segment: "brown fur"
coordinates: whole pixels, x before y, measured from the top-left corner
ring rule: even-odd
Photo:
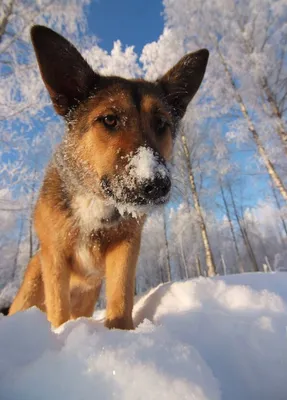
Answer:
[[[110,328],[133,329],[132,315],[135,272],[140,247],[141,233],[145,218],[144,214],[133,215],[128,213],[121,216],[115,206],[106,206],[111,194],[103,189],[102,183],[117,183],[126,176],[127,156],[135,153],[139,147],[148,147],[157,154],[163,164],[171,157],[176,127],[179,120],[184,114],[187,105],[197,90],[203,77],[208,55],[199,52],[188,56],[159,80],[154,83],[138,80],[127,80],[116,77],[101,77],[93,72],[70,43],[49,29],[35,26],[32,31],[32,37],[42,76],[53,102],[56,111],[66,119],[67,133],[48,168],[35,210],[34,223],[40,244],[40,249],[30,261],[21,287],[10,309],[9,315],[35,305],[47,313],[48,319],[54,326],[58,326],[70,319],[92,315],[100,290],[102,279],[106,277],[106,293],[107,299],[106,326]],[[116,115],[119,121],[116,129],[107,128],[101,119],[106,115]],[[163,132],[159,133],[158,120],[165,121]],[[129,193],[131,201],[135,202],[139,193]],[[58,59],[51,60],[50,50]],[[75,70],[71,70],[70,65],[75,65]],[[125,202],[126,198],[117,200]],[[137,190],[141,190],[139,183]]]

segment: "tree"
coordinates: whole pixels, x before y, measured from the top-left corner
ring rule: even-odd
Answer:
[[[244,227],[242,223],[242,219],[240,217],[236,204],[232,187],[230,183],[229,184],[228,182],[227,187],[230,197],[231,200],[234,213],[242,238],[248,254],[252,264],[254,272],[255,271],[259,271],[259,267],[252,246],[250,242],[248,233],[246,229]]]
[[[270,177],[286,201],[287,197],[286,187],[272,158],[275,146],[267,146],[274,131],[274,112],[270,117],[266,113],[263,106],[267,102],[262,100],[262,89],[266,100],[266,88],[263,84],[261,71],[272,71],[274,64],[279,65],[275,69],[279,74],[277,85],[273,85],[273,98],[280,98],[281,104],[285,103],[286,95],[282,86],[286,80],[286,64],[285,52],[280,50],[284,45],[276,45],[277,41],[286,37],[286,25],[282,17],[287,15],[285,0],[264,0],[263,4],[256,0],[249,1],[241,0],[229,0],[225,2],[223,8],[221,0],[216,0],[212,2],[190,1],[180,1],[165,0],[166,29],[157,43],[157,52],[155,44],[148,46],[144,50],[142,58],[144,65],[148,73],[152,71],[149,67],[162,51],[168,52],[172,54],[184,51],[190,51],[196,46],[207,46],[212,51],[208,77],[209,100],[208,104],[209,118],[215,113],[220,116],[229,111],[238,108],[245,123],[241,129],[237,129],[236,134],[241,141],[249,139],[245,136],[246,124],[252,139],[256,146],[260,158],[264,164]],[[238,27],[238,20],[236,12],[240,9],[247,22],[250,15],[248,27],[253,33],[254,42],[256,46],[252,47],[252,57],[250,53],[251,49],[242,45],[242,33]],[[272,26],[262,40],[262,30],[271,18],[273,22]],[[282,113],[280,118],[282,122],[286,116]],[[281,148],[277,146],[278,152]]]
[[[236,236],[232,220],[231,215],[228,204],[224,189],[222,182],[220,182],[220,189],[223,202],[225,209],[226,214],[232,237],[232,239],[238,263],[240,273],[244,272],[244,268],[240,254]]]
[[[168,239],[168,230],[167,219],[166,210],[164,207],[163,214],[163,221],[164,239],[166,255],[166,274],[167,280],[169,283],[172,279],[171,278],[171,270],[170,253]]]
[[[216,268],[213,255],[211,248],[206,225],[196,186],[195,179],[192,167],[191,160],[191,156],[186,137],[184,130],[182,129],[180,133],[183,148],[185,157],[186,165],[189,177],[190,187],[192,195],[194,207],[196,211],[200,228],[201,235],[205,253],[205,259],[207,268],[207,272],[208,276],[212,276],[216,275]]]
[[[41,0],[37,1],[31,0],[4,0],[1,5],[0,26],[0,58],[1,92],[0,120],[12,122],[18,119],[28,121],[29,117],[34,115],[48,104],[48,98],[45,94],[39,75],[30,43],[29,30],[33,24],[44,24],[68,36],[72,36],[76,40],[78,39],[80,32],[84,31],[86,26],[85,7],[89,4],[89,0]]]
[[[233,22],[237,25],[242,37],[238,36],[238,41],[242,43],[242,49],[250,59],[250,64],[252,68],[252,76],[261,93],[262,110],[270,117],[274,119],[277,133],[282,143],[286,156],[287,154],[287,132],[284,119],[284,115],[286,112],[287,93],[286,78],[287,74],[286,65],[286,51],[287,37],[286,18],[279,18],[280,14],[286,17],[286,10],[282,1],[273,2],[267,1],[254,1],[252,2],[240,1],[242,2],[234,1],[234,17]],[[265,60],[265,65],[259,65],[260,61],[258,54],[268,53],[269,60]],[[266,70],[265,66],[271,66],[271,62],[273,67]],[[272,42],[273,49],[268,48]]]

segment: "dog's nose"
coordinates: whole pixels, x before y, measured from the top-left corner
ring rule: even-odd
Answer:
[[[159,176],[157,176],[152,180],[146,180],[143,185],[142,190],[143,195],[146,200],[149,200],[154,201],[158,199],[163,198],[169,193],[171,186],[171,181],[169,177],[167,176],[163,177]]]

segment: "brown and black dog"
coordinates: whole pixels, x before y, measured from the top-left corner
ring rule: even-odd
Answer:
[[[41,246],[28,265],[22,285],[10,309],[9,316],[34,305],[46,312],[50,322],[56,327],[70,319],[92,315],[100,290],[102,279],[106,277],[106,295],[107,299],[106,326],[110,328],[133,329],[132,315],[135,273],[141,238],[141,232],[148,209],[168,201],[171,184],[169,171],[166,162],[170,159],[178,125],[185,113],[187,107],[202,82],[208,59],[208,51],[204,49],[184,56],[175,66],[155,82],[150,82],[140,79],[127,80],[116,76],[101,76],[92,69],[72,44],[49,28],[35,25],[30,32],[42,77],[57,113],[66,120],[66,134],[48,167],[34,213],[34,224]]]

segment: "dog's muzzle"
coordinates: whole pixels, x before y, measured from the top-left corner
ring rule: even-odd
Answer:
[[[165,203],[168,200],[171,186],[170,172],[163,157],[152,148],[144,146],[140,146],[133,154],[126,157],[127,161],[123,168],[111,177],[104,176],[101,181],[102,189],[107,197],[113,198],[117,203],[135,205],[156,205]]]
[[[115,201],[122,204],[141,205],[158,205],[166,203],[168,201],[171,187],[171,180],[169,176],[161,176],[156,174],[154,179],[148,179],[144,180],[139,183],[135,183],[132,187],[126,186],[123,181],[113,182],[113,183],[105,176],[101,181],[101,185],[102,189],[107,197],[111,198]]]

